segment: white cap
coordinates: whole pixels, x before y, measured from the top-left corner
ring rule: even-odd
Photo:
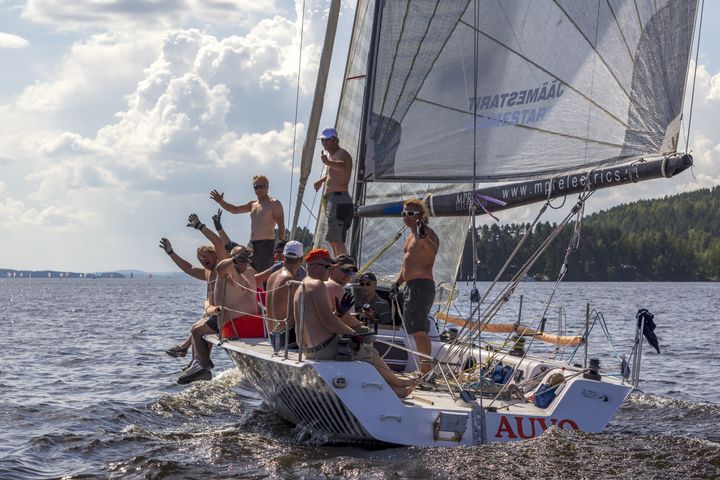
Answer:
[[[335,137],[339,137],[335,128],[329,127],[331,128],[326,128],[322,131],[321,136],[317,138],[320,139],[329,139]]]
[[[286,243],[283,252],[283,256],[290,258],[302,258],[304,253],[303,243],[293,240]]]

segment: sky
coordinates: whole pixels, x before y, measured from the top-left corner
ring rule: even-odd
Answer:
[[[198,233],[185,227],[188,214],[195,212],[208,223],[217,206],[207,195],[213,188],[225,192],[226,200],[238,204],[254,198],[251,182],[253,174],[264,173],[270,177],[270,193],[289,207],[293,154],[295,150],[295,179],[309,114],[329,0],[238,0],[225,2],[214,0],[0,0],[0,263],[0,268],[91,272],[130,269],[171,272],[175,267],[157,245],[161,237],[169,238],[178,254],[191,260],[201,239]],[[597,192],[585,211],[591,212],[642,198],[651,198],[720,185],[720,33],[720,1],[706,3],[690,142],[695,164],[692,171],[670,180],[659,180]],[[345,1],[342,8],[321,127],[334,124],[354,11],[354,1]],[[245,242],[249,236],[249,216],[224,214],[223,223],[232,238]],[[504,223],[534,218],[536,207],[524,207],[502,214]],[[314,228],[314,220],[303,210],[299,225]],[[295,123],[295,105],[299,66],[299,114]],[[310,180],[319,177],[320,163],[317,154]],[[304,202],[312,205],[315,193],[310,187]]]

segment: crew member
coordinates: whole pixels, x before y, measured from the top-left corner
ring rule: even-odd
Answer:
[[[428,226],[429,214],[424,202],[419,199],[410,199],[404,203],[402,214],[404,223],[412,233],[406,238],[403,249],[404,255],[400,272],[392,287],[391,294],[397,295],[401,284],[407,283],[403,299],[403,316],[407,333],[413,334],[418,352],[431,356],[431,345],[427,331],[429,327],[428,318],[435,296],[435,284],[433,278],[433,266],[439,247],[439,239],[435,232]],[[431,370],[431,364],[425,359],[421,359],[421,371],[424,375]]]
[[[317,192],[325,183],[325,210],[327,218],[327,230],[326,239],[330,245],[334,256],[347,253],[345,243],[348,230],[352,222],[354,211],[353,202],[348,192],[349,185],[352,169],[352,159],[350,154],[339,146],[339,140],[337,132],[334,128],[325,128],[319,138],[322,144],[323,150],[320,157],[323,164],[327,165],[327,174],[314,183],[314,187]]]
[[[280,201],[268,195],[269,187],[269,179],[263,175],[255,175],[253,179],[253,187],[258,200],[252,200],[245,204],[236,206],[225,201],[224,194],[212,189],[209,196],[224,209],[231,213],[237,214],[242,213],[250,213],[251,221],[251,227],[250,246],[253,252],[253,268],[260,273],[270,267],[273,263],[273,253],[275,242],[275,226],[277,226],[279,239],[285,239],[284,211]]]
[[[393,325],[390,306],[388,302],[378,296],[376,291],[377,285],[377,278],[371,271],[361,274],[358,280],[360,295],[360,303],[362,306],[362,313],[369,323],[376,322],[383,326],[390,327]]]
[[[328,277],[328,270],[335,264],[326,249],[313,249],[305,256],[308,275],[303,281],[304,289],[298,289],[295,294],[294,303],[294,316],[298,320],[304,307],[304,323],[302,331],[303,349],[307,359],[322,360],[334,360],[338,353],[338,344],[341,335],[355,336],[370,331],[365,327],[351,328],[340,319],[352,305],[340,305],[341,310],[333,310],[330,302],[325,283]],[[413,380],[401,377],[395,374],[390,370],[371,345],[362,342],[357,349],[352,351],[353,359],[369,362],[373,365],[395,393],[401,398],[407,396],[417,383]]]

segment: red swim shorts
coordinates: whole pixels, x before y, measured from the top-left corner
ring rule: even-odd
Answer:
[[[222,336],[225,338],[259,338],[264,337],[264,324],[261,317],[252,315],[242,315],[224,324],[222,330]]]

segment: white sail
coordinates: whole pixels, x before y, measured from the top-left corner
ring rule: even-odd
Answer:
[[[366,173],[375,181],[473,181],[473,166],[478,180],[490,182],[545,176],[597,165],[609,165],[649,155],[667,154],[675,152],[697,0],[624,1],[620,0],[516,0],[505,2],[479,1],[476,21],[474,1],[398,0],[383,2],[376,63],[377,67],[367,137]],[[477,30],[477,77],[475,73],[474,43]],[[474,157],[473,136],[477,139]]]
[[[603,165],[611,165],[645,156],[675,153],[697,0],[632,1],[628,0],[574,2],[545,0],[479,1],[476,22],[474,1],[398,0],[379,2],[376,50],[372,56],[374,71],[371,89],[365,90],[373,17],[376,1],[359,0],[338,121],[341,143],[361,166],[365,192],[354,195],[361,206],[427,195],[467,191],[473,179],[479,182],[534,178]],[[434,218],[431,224],[442,240],[434,271],[438,282],[452,282],[464,243],[468,218]],[[385,248],[402,224],[399,218],[362,218],[356,241],[361,262],[367,261]],[[372,268],[375,273],[393,275],[400,269],[402,240],[392,245]],[[365,100],[368,106],[364,139],[357,138]],[[316,232],[319,242],[324,236],[325,223],[322,215]],[[478,75],[474,73],[474,45],[476,30]]]

